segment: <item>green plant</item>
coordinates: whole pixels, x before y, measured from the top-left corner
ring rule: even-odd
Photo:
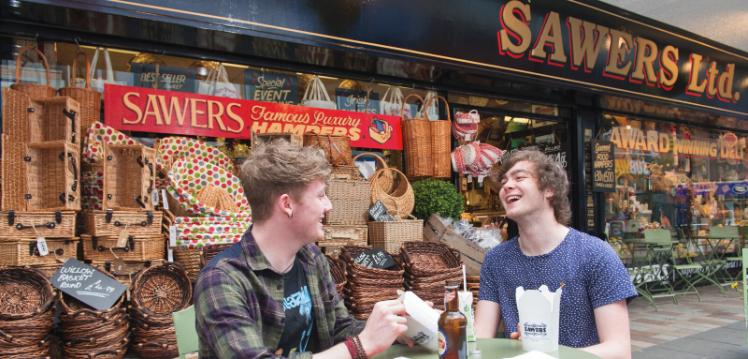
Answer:
[[[451,183],[445,181],[434,179],[427,179],[414,182],[412,185],[415,197],[414,215],[420,219],[428,219],[433,213],[437,213],[444,217],[449,217],[457,219],[464,209],[462,197]]]

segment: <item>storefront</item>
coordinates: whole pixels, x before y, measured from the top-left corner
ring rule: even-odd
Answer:
[[[450,106],[433,107],[433,116],[443,118],[476,110],[481,118],[475,138],[505,150],[535,146],[550,154],[568,169],[572,185],[573,227],[617,239],[657,224],[699,229],[718,224],[736,224],[748,219],[746,159],[748,54],[634,14],[619,15],[617,9],[593,0],[561,2],[487,1],[456,5],[445,1],[392,2],[342,1],[266,3],[175,1],[3,1],[0,46],[3,50],[2,88],[15,82],[15,56],[20,45],[35,45],[49,60],[52,87],[68,87],[77,51],[98,59],[93,65],[92,88],[102,91],[105,83],[145,89],[166,90],[264,102],[309,105],[308,84],[318,78],[336,109],[377,114],[395,114],[392,92],[446,97]],[[486,224],[501,218],[501,207],[490,187],[453,172],[452,179],[462,193],[475,222]],[[236,159],[246,154],[250,130],[266,131],[262,124],[247,125],[215,143]],[[155,127],[125,128],[120,118],[105,117],[100,121],[146,140],[179,130],[148,131]],[[396,147],[363,145],[356,150],[374,149],[385,155],[390,165],[403,168],[403,153]],[[600,143],[613,143],[612,162],[593,169],[593,148]],[[33,67],[23,70],[23,81],[39,81],[44,73]],[[150,121],[172,115],[152,110]],[[415,112],[415,105],[402,108]],[[206,78],[216,72],[220,78]]]

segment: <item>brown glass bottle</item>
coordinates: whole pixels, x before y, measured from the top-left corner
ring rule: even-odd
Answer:
[[[460,286],[456,284],[447,284],[445,287],[445,310],[441,315],[438,322],[438,333],[439,345],[438,350],[440,359],[467,359],[467,345],[466,326],[467,322],[466,318],[459,310],[458,287]]]

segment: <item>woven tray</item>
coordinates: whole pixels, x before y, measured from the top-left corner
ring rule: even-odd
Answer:
[[[192,298],[192,286],[184,269],[177,264],[172,263],[168,263],[163,265],[149,267],[139,273],[133,282],[132,294],[131,298],[133,306],[146,313],[156,315],[165,315],[185,308],[190,305]]]
[[[49,310],[53,304],[55,299],[55,292],[49,280],[40,272],[29,268],[5,268],[0,270],[0,320],[16,320],[30,318],[36,316]]]
[[[415,276],[431,276],[441,274],[452,273],[457,269],[461,269],[462,263],[458,254],[453,251],[445,244],[433,242],[407,242],[403,244],[401,254],[403,261],[411,274]]]

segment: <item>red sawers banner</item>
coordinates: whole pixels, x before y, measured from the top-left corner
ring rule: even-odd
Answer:
[[[105,89],[105,124],[119,130],[127,131],[148,132],[214,137],[250,139],[250,131],[261,133],[315,133],[323,135],[348,135],[353,147],[402,150],[401,118],[396,116],[387,116],[369,113],[322,109],[291,105],[202,95],[190,93],[106,84]]]

